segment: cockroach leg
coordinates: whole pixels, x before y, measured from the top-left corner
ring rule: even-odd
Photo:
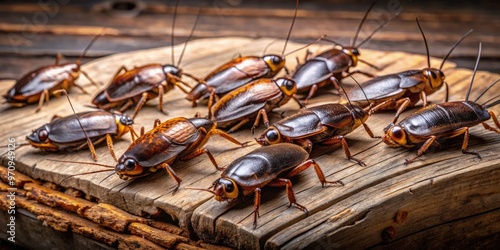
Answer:
[[[217,129],[212,129],[209,133],[208,131],[207,137],[209,137],[213,135],[218,135],[229,141],[235,143],[233,144],[239,145],[243,147],[247,145],[247,144],[251,142],[249,141],[242,143],[240,142],[236,139],[227,133],[221,130]]]
[[[294,176],[312,166],[314,167],[317,176],[323,187],[327,184],[331,184],[344,186],[343,182],[339,180],[335,181],[330,181],[326,180],[326,179],[323,172],[320,167],[316,162],[315,160],[311,159],[309,159],[296,167],[289,172],[286,176],[286,178],[290,178]]]
[[[159,99],[158,106],[159,111],[165,114],[163,110],[163,95],[165,91],[164,90],[163,84],[162,86],[161,83],[158,87],[158,95]]]
[[[81,70],[80,70],[83,75],[91,82],[91,84],[98,88],[100,88],[100,84],[99,84],[92,79],[85,71]]]
[[[254,215],[253,228],[255,229],[257,226],[257,218],[260,217],[259,211],[261,200],[261,190],[260,188],[256,188],[254,191],[255,195],[254,202],[254,209],[252,213]]]
[[[88,146],[89,149],[91,153],[94,160],[95,161],[97,161],[98,160],[96,151],[93,144],[95,143],[97,144],[101,142],[106,138],[104,137],[102,137],[94,142],[90,141],[84,143],[78,147],[77,146],[76,150],[80,150]]]
[[[124,65],[120,66],[120,67],[112,78],[113,79],[114,79],[124,71],[125,74],[127,71],[128,71],[126,67]]]
[[[114,151],[114,147],[112,139],[110,135],[108,134],[106,134],[106,141],[108,148],[109,151],[115,162],[118,162],[118,159]]]
[[[161,124],[161,120],[157,118],[156,118],[154,122],[153,128],[155,128],[159,125]]]
[[[46,89],[45,88],[42,92],[40,97],[38,106],[36,110],[35,109],[35,113],[38,113],[41,109],[44,102],[44,101],[47,102],[49,101],[49,91]]]
[[[268,184],[268,186],[279,187],[285,186],[286,188],[287,196],[290,204],[288,205],[290,206],[294,205],[299,209],[306,213],[306,217],[308,215],[308,211],[305,206],[298,204],[296,200],[295,194],[292,187],[292,182],[288,179],[282,178],[278,178],[273,180]]]
[[[242,120],[237,124],[232,127],[228,130],[228,133],[231,133],[237,130],[250,121],[250,118],[246,118]]]
[[[133,114],[132,117],[132,119],[136,119],[135,118],[138,113],[141,108],[142,110],[143,105],[145,104],[147,100],[148,94],[147,92],[144,92],[141,97],[141,98],[137,104]]]
[[[365,122],[361,122],[364,128],[368,135],[372,138],[383,138],[380,136],[375,136],[372,131]]]
[[[350,149],[349,151],[348,145],[343,135],[337,135],[330,138],[325,140],[326,141],[321,142],[321,144],[326,145],[331,145],[339,143],[341,143],[342,147],[347,158],[356,162],[360,165],[362,166],[366,166],[366,164],[362,161],[351,156]]]
[[[407,97],[406,98],[398,99],[399,100],[394,99],[390,99],[383,102],[377,105],[371,109],[371,113],[377,112],[379,110],[393,109],[397,107],[398,107],[397,111],[393,120],[392,122],[394,125],[397,121],[402,112],[411,104],[411,99]]]
[[[468,145],[469,137],[469,128],[467,127],[466,126],[463,130],[464,135],[464,139],[462,144],[462,148],[461,149],[463,154],[467,154],[474,155],[479,159],[481,160],[481,156],[476,152],[468,151],[466,150]]]
[[[420,95],[420,99],[421,99],[423,103],[423,107],[426,107],[428,103],[427,98],[427,96],[425,92],[423,91],[418,95]]]
[[[308,94],[304,101],[304,104],[307,105],[309,99],[311,99],[316,93],[318,89],[318,85],[317,84],[313,84],[315,85],[312,85]]]
[[[253,125],[251,129],[252,135],[254,134],[254,131],[257,126],[258,128],[258,126],[260,122],[260,118],[262,117],[264,125],[267,127],[269,127],[269,121],[266,110],[265,109],[261,109],[257,114],[256,118]]]
[[[166,170],[169,175],[177,184],[177,186],[173,189],[172,194],[173,196],[175,193],[179,188],[182,181],[182,180],[175,172],[168,163],[164,163],[160,165],[159,168],[162,168]]]
[[[119,112],[123,112],[127,110],[130,106],[134,104],[134,103],[130,98],[121,108],[120,106]]]
[[[420,148],[417,153],[417,156],[414,157],[410,159],[405,159],[405,165],[407,165],[411,163],[416,159],[419,157],[433,144],[437,137],[433,135],[428,138]]]
[[[185,161],[185,160],[189,160],[199,156],[206,153],[210,160],[217,170],[222,171],[225,169],[223,168],[219,168],[217,163],[216,163],[215,159],[209,150],[205,148],[199,148],[189,154],[181,157],[178,159]]]

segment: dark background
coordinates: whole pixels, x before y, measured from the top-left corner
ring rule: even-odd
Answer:
[[[170,45],[171,26],[174,1],[91,1],[61,0],[17,1],[8,0],[0,2],[0,78],[18,78],[23,74],[42,65],[52,64],[57,53],[63,53],[68,60],[75,60],[94,35],[103,27],[107,27],[107,34],[99,39],[85,57],[84,61],[115,53]],[[454,52],[451,59],[461,67],[472,68],[477,54],[478,41],[484,42],[481,69],[500,73],[500,17],[498,13],[500,4],[494,1],[433,1],[379,0],[360,34],[359,42],[379,23],[399,12],[399,16],[394,19],[369,42],[362,47],[380,50],[402,51],[425,54],[423,42],[415,22],[415,16],[420,19],[429,43],[431,56],[443,58],[451,46],[470,28],[475,30]],[[198,38],[233,36],[286,38],[296,1],[232,0],[180,0],[174,43],[181,43],[186,40],[199,7],[203,12],[194,36]],[[333,1],[305,0],[300,3],[298,18],[291,37],[292,41],[309,42],[324,34],[330,38],[348,44],[361,20],[372,1]]]

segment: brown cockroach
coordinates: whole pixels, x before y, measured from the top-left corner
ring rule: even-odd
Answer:
[[[301,146],[311,153],[314,144],[325,145],[329,145],[341,143],[342,147],[347,158],[354,161],[363,166],[367,165],[362,161],[352,157],[346,140],[344,136],[350,133],[363,124],[365,130],[371,138],[380,138],[380,136],[375,136],[371,130],[365,122],[371,113],[356,105],[350,104],[329,103],[313,107],[302,109],[296,113],[281,120],[276,122],[260,135],[262,136],[254,139],[259,143],[264,146],[287,142],[296,144]]]
[[[97,160],[97,155],[93,146],[105,140],[107,141],[108,148],[114,159],[117,159],[114,154],[112,137],[119,138],[130,132],[133,141],[136,135],[132,126],[134,121],[126,114],[114,113],[102,110],[91,111],[76,113],[66,91],[62,90],[64,92],[73,111],[73,115],[62,117],[55,115],[50,122],[34,130],[26,138],[33,147],[38,148],[43,151],[54,152],[68,151],[70,152],[79,150],[88,147],[94,159]]]
[[[149,174],[155,172],[160,169],[165,169],[169,175],[178,184],[172,192],[175,193],[179,187],[182,180],[170,166],[177,160],[188,160],[206,153],[216,169],[221,170],[209,150],[203,147],[212,135],[218,135],[237,145],[244,146],[248,143],[242,143],[223,131],[217,129],[215,123],[205,118],[192,118],[176,117],[163,122],[157,119],[154,124],[154,128],[144,134],[141,130],[141,135],[133,142],[118,160],[113,170],[118,174],[120,178],[125,180],[131,178],[141,177]],[[87,163],[82,163],[85,164],[113,167],[101,164]],[[112,170],[102,170],[100,171],[94,171],[89,173],[112,171]],[[83,162],[62,161],[60,162],[79,163]],[[68,176],[83,175],[87,173]]]
[[[267,115],[268,112],[287,103],[290,99],[294,99],[298,104],[302,106],[298,100],[293,96],[296,92],[296,85],[294,81],[286,78],[279,78],[275,80],[267,78],[263,78],[254,81],[246,85],[234,90],[220,99],[212,105],[213,101],[213,94],[210,101],[208,109],[209,113],[209,119],[215,122],[221,127],[231,127],[228,131],[230,133],[235,131],[252,119],[256,119],[252,127],[252,131],[258,126],[262,116],[265,126],[269,126],[269,121]]]
[[[418,144],[423,143],[415,157],[405,160],[405,164],[409,164],[419,157],[432,145],[439,145],[438,139],[452,138],[463,134],[464,138],[461,149],[463,154],[471,154],[476,156],[481,160],[479,153],[467,151],[469,136],[469,128],[481,124],[486,129],[500,134],[500,124],[495,113],[486,109],[500,104],[500,100],[494,100],[500,96],[495,97],[482,104],[476,103],[482,95],[500,80],[495,81],[488,87],[473,101],[468,100],[479,62],[481,51],[481,45],[480,43],[478,56],[470,84],[464,101],[456,101],[430,105],[419,110],[402,120],[396,125],[392,123],[384,129],[385,135],[383,141],[388,145],[392,147],[413,147]],[[496,128],[492,127],[485,122],[491,118],[496,126]]]
[[[342,181],[327,181],[319,165],[313,159],[309,159],[309,153],[304,149],[298,145],[287,143],[281,143],[265,147],[261,147],[235,160],[226,167],[220,178],[215,181],[210,188],[206,189],[187,187],[187,189],[202,190],[214,194],[215,200],[219,201],[232,200],[253,194],[255,194],[254,205],[254,210],[249,216],[254,215],[253,227],[256,228],[259,215],[261,188],[268,186],[280,187],[285,186],[290,204],[307,213],[308,211],[305,206],[298,204],[289,178],[296,175],[310,167],[314,167],[317,176],[323,188],[327,184],[344,185]]]
[[[435,92],[445,86],[446,92],[445,101],[448,102],[448,85],[445,80],[445,76],[442,70],[444,64],[453,51],[467,35],[473,31],[471,29],[459,39],[451,48],[440,65],[439,69],[431,68],[429,50],[426,38],[417,18],[416,21],[423,38],[427,54],[427,61],[428,67],[421,70],[409,70],[392,74],[376,77],[362,83],[361,86],[365,93],[356,88],[348,92],[352,102],[363,107],[370,105],[374,106],[371,111],[374,112],[381,110],[397,109],[393,122],[395,123],[400,114],[408,107],[412,107],[421,99],[425,107],[427,104],[427,97]],[[342,96],[340,103],[347,103],[347,100]],[[364,99],[366,93],[368,100]]]
[[[81,69],[81,59],[85,56],[87,52],[97,39],[102,36],[105,29],[103,29],[100,33],[94,37],[84,50],[78,59],[73,63],[68,63],[60,64],[59,62],[62,56],[58,54],[54,65],[44,66],[30,72],[17,80],[13,87],[7,91],[7,93],[3,95],[5,102],[14,107],[22,107],[34,103],[39,103],[35,112],[39,112],[44,102],[48,102],[50,97],[58,96],[57,91],[63,89],[67,91],[72,87],[76,87],[86,94],[89,94],[81,86],[75,83],[81,72],[93,85],[98,87],[97,83],[91,79],[87,73]]]
[[[163,65],[161,64],[148,64],[129,70],[124,66],[120,67],[107,87],[101,91],[93,98],[92,103],[97,107],[104,110],[117,109],[121,112],[125,111],[131,106],[135,104],[135,109],[132,118],[134,119],[140,110],[147,101],[159,97],[158,109],[163,113],[163,95],[174,88],[174,85],[187,94],[188,92],[182,85],[191,88],[188,84],[181,80],[181,76],[187,76],[196,80],[199,80],[192,75],[182,71],[179,67],[185,51],[188,42],[192,37],[200,16],[198,14],[188,39],[185,43],[183,49],[176,66],[174,65],[175,61],[173,42],[174,44],[174,29],[178,2],[177,0],[174,13],[174,20],[172,26],[172,64]]]

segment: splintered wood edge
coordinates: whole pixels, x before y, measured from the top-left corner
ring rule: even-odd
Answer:
[[[183,186],[207,187],[220,174],[216,171],[207,171],[211,165],[206,158],[191,160],[180,169],[174,168],[184,180],[180,190],[174,197],[167,193],[174,183],[165,174],[149,177],[138,183],[123,182],[114,176],[103,174],[70,178],[63,185],[77,188],[104,201],[137,215],[154,213],[158,209],[164,210],[178,220],[183,228],[191,228],[191,215],[195,224],[194,229],[200,236],[218,240],[234,246],[245,247],[260,247],[272,236],[271,241],[282,235],[290,234],[288,230],[294,223],[308,225],[313,217],[349,195],[375,185],[361,177],[371,174],[373,180],[377,178],[374,172],[381,171],[389,177],[378,182],[390,181],[392,177],[410,171],[400,166],[402,159],[414,155],[414,151],[406,154],[404,150],[387,149],[373,140],[367,140],[365,132],[359,129],[348,136],[352,153],[358,153],[370,165],[365,169],[345,160],[340,150],[317,159],[320,165],[346,166],[323,169],[330,178],[339,178],[347,182],[345,189],[333,187],[326,191],[318,187],[316,176],[308,171],[301,174],[300,182],[294,182],[294,189],[301,201],[310,210],[310,216],[304,220],[304,215],[298,210],[286,206],[287,202],[283,190],[278,190],[281,198],[272,200],[268,197],[262,207],[259,222],[265,226],[251,231],[251,218],[238,225],[233,225],[252,210],[248,202],[230,211],[227,205],[214,202],[209,194],[187,191]],[[261,55],[263,48],[273,40],[271,39],[219,38],[215,39],[203,39],[190,42],[183,63],[185,71],[201,77],[218,65],[240,53],[244,55],[254,54]],[[131,67],[148,63],[164,63],[170,61],[170,47],[118,54],[96,60],[84,65],[83,69],[96,81],[107,83],[120,65]],[[24,107],[22,112],[12,109],[1,111],[8,125],[2,125],[9,133],[0,136],[4,142],[11,136],[19,138],[48,121],[53,113],[70,114],[64,98],[56,98],[44,106],[40,114],[32,114],[34,106]],[[70,173],[85,172],[92,168],[81,166],[72,166],[43,162],[47,155],[28,147],[19,149],[20,161],[19,170],[35,178],[58,182]],[[399,52],[383,52],[362,50],[362,58],[378,66],[383,70],[376,72],[360,62],[359,69],[377,74],[385,74],[413,68],[426,67],[425,57]],[[454,69],[455,65],[447,62],[444,71],[450,84],[450,100],[462,99],[470,77],[470,70]],[[228,164],[231,160],[248,152],[257,146],[238,149],[225,141],[213,138],[208,146],[221,166]],[[170,116],[190,116],[184,111],[206,113],[206,107],[190,108],[190,104],[182,98],[183,94],[177,89],[165,95],[165,108]],[[136,129],[142,126],[150,129],[154,118],[167,119],[157,111],[154,100],[138,116]],[[427,165],[434,161],[446,163],[463,160],[453,147],[451,158],[446,151],[425,155],[426,159],[415,165],[423,164]],[[82,151],[75,154],[49,154],[49,158],[90,161],[89,151]],[[368,121],[372,130],[380,132],[393,114],[378,114],[381,119]],[[494,80],[499,76],[478,71],[475,90]],[[77,93],[70,95],[78,111],[85,109],[89,97],[81,95]],[[314,200],[315,195],[305,200],[309,193],[319,193],[334,192],[336,197],[325,203],[321,200]],[[99,161],[113,165],[113,161],[104,147],[98,147]],[[330,95],[323,94],[314,99],[309,106],[333,101]],[[293,69],[296,63],[293,57],[297,56],[302,60],[306,51],[298,51],[287,60],[287,67]],[[242,141],[253,140],[247,130],[238,132],[233,135]],[[115,144],[118,155],[126,149],[129,138]],[[269,53],[281,53],[282,40],[270,47]],[[314,45],[309,48],[314,54],[332,46],[326,45]],[[290,103],[281,108],[290,115],[297,107]],[[265,217],[279,217],[283,224],[266,222]],[[443,100],[442,90],[429,98],[435,101]],[[379,146],[381,153],[366,149],[366,143],[359,142],[368,142],[371,147]],[[201,170],[202,174],[192,178],[184,173]],[[380,161],[381,157],[395,157],[395,162]],[[431,59],[432,66],[440,65],[441,59]],[[11,86],[10,82],[0,85],[3,92]],[[482,132],[474,128],[470,133],[482,137]],[[298,47],[302,44],[290,43],[288,51]],[[180,55],[181,45],[175,46],[176,56]],[[245,235],[236,244],[234,235]],[[384,169],[385,164],[394,164],[396,168]],[[359,82],[365,80],[363,76],[356,76]],[[38,164],[34,173],[31,168],[33,164]],[[346,84],[352,84],[352,79],[346,79]],[[287,241],[276,241],[278,246]],[[89,85],[81,78],[82,85]],[[209,223],[201,223],[204,217]],[[219,232],[213,232],[215,224]],[[373,161],[379,162],[370,166]],[[216,218],[215,222],[208,218]],[[262,127],[256,133],[262,132]]]

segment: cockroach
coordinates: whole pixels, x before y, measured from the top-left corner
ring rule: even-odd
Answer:
[[[252,56],[238,57],[220,66],[211,72],[188,93],[186,99],[192,102],[193,106],[196,106],[197,100],[208,98],[212,90],[215,90],[216,97],[221,97],[233,90],[260,78],[272,78],[284,68],[285,64],[285,51],[297,14],[299,4],[299,0],[297,0],[295,12],[281,55],[270,54],[262,56]]]
[[[114,154],[112,137],[119,138],[125,134],[130,132],[133,141],[135,137],[135,132],[132,126],[134,121],[126,114],[114,113],[102,110],[97,110],[78,113],[64,117],[54,116],[50,123],[45,124],[34,130],[26,138],[33,147],[38,148],[43,151],[53,152],[68,151],[76,151],[88,147],[92,154],[94,160],[97,160],[97,155],[94,149],[94,145],[106,140],[108,148],[114,159],[117,159]]]
[[[188,84],[181,80],[181,76],[187,76],[196,80],[199,80],[190,74],[184,72],[179,67],[188,42],[193,34],[199,19],[198,14],[188,39],[185,43],[176,67],[174,63],[175,60],[173,42],[174,44],[174,30],[178,1],[175,6],[174,19],[172,27],[172,64],[163,65],[161,64],[148,64],[128,70],[125,66],[121,66],[112,79],[108,86],[97,94],[92,100],[92,104],[101,109],[108,110],[117,108],[121,112],[125,111],[131,106],[136,104],[132,118],[134,119],[145,103],[149,100],[159,97],[158,109],[163,113],[163,95],[174,88],[174,85],[187,94],[188,92],[182,85],[191,88]]]
[[[441,63],[439,69],[431,68],[428,44],[423,31],[417,19],[416,20],[423,38],[427,54],[427,61],[428,67],[421,70],[409,70],[397,73],[376,77],[361,84],[363,90],[365,91],[369,101],[365,101],[363,93],[356,88],[348,92],[352,102],[364,107],[370,104],[374,106],[372,112],[380,110],[398,109],[392,123],[395,123],[400,114],[408,107],[412,107],[421,99],[425,107],[427,104],[427,96],[432,94],[441,88],[444,84],[446,88],[446,94],[445,101],[448,102],[448,85],[445,81],[445,76],[442,70],[445,62],[454,50],[466,36],[472,32],[471,29],[459,39],[452,47]],[[347,103],[345,99],[341,98],[340,103]]]
[[[141,135],[133,142],[118,160],[114,170],[121,179],[135,178],[145,176],[160,169],[165,169],[169,175],[177,184],[172,193],[175,193],[178,189],[182,180],[170,166],[176,159],[183,160],[188,160],[206,153],[210,160],[217,170],[221,170],[209,150],[203,147],[212,135],[218,135],[237,145],[244,146],[247,144],[240,142],[226,133],[216,128],[216,124],[208,119],[204,118],[192,118],[176,117],[163,122],[156,120],[153,129],[145,133],[141,130]],[[101,164],[85,163],[93,165],[114,167]],[[103,171],[95,171],[90,173],[102,172],[111,170],[105,170]],[[80,162],[60,161],[63,162],[78,163]]]
[[[45,124],[34,130],[31,134],[27,136],[27,139],[32,146],[43,151],[59,152],[60,151],[76,151],[88,146],[85,134],[81,128],[77,119],[79,119],[92,143],[95,145],[105,140],[110,148],[110,152],[112,152],[112,137],[119,138],[130,131],[132,135],[131,128],[133,121],[127,114],[112,113],[101,109],[96,111],[91,111],[76,113],[77,118],[73,115],[62,117],[55,116],[50,123]],[[92,154],[95,155],[95,151],[91,149]]]
[[[355,161],[361,165],[365,165],[362,161],[352,157],[344,136],[348,134],[361,125],[363,126],[370,137],[375,138],[372,132],[365,122],[369,118],[369,113],[359,106],[353,105],[346,105],[335,103],[331,103],[303,109],[295,114],[276,122],[265,131],[256,141],[263,146],[271,145],[286,142],[298,144],[310,152],[314,144],[329,145],[341,143],[342,147],[347,158]]]
[[[371,114],[357,105],[347,104],[330,103],[303,109],[298,112],[275,123],[262,133],[261,136],[255,139],[258,143],[264,146],[286,142],[296,144],[301,146],[311,153],[313,144],[328,145],[341,143],[342,147],[347,158],[355,161],[364,167],[365,163],[351,156],[348,146],[344,136],[355,130],[358,126],[362,125],[370,137],[377,138],[365,122]]]
[[[255,120],[252,130],[259,125],[261,116],[267,128],[270,124],[266,113],[285,104],[292,98],[301,106],[300,102],[293,96],[296,92],[296,85],[294,81],[286,78],[279,78],[275,80],[267,78],[263,78],[254,81],[246,85],[234,90],[220,99],[212,105],[213,97],[209,102],[209,118],[223,128],[233,126],[227,131],[230,133],[235,131],[255,117]]]
[[[306,53],[305,63],[297,66],[291,78],[297,83],[297,92],[308,92],[305,103],[316,94],[317,89],[331,82],[337,90],[335,78],[339,81],[343,78],[356,73],[360,73],[372,77],[372,74],[358,70],[349,72],[350,68],[357,66],[358,62],[362,62],[376,69],[377,67],[359,58],[360,55],[359,48],[371,39],[372,36],[386,25],[391,19],[383,23],[376,29],[363,41],[356,45],[356,41],[360,31],[368,15],[376,2],[375,0],[365,14],[355,34],[350,46],[343,46],[339,43],[329,40],[332,42],[341,47],[341,49],[335,48],[325,51],[310,59],[307,57],[311,54],[310,52]],[[345,71],[348,75],[343,75]]]
[[[423,143],[419,149],[416,156],[410,159],[405,159],[405,164],[409,164],[419,157],[432,145],[440,145],[436,140],[455,137],[463,134],[464,138],[461,149],[463,154],[471,154],[476,156],[481,159],[479,153],[467,151],[469,135],[469,128],[481,124],[486,129],[500,134],[500,124],[494,112],[486,110],[500,103],[500,100],[494,101],[497,96],[482,104],[476,103],[482,95],[500,80],[495,81],[487,88],[473,101],[468,100],[479,62],[481,51],[481,45],[480,43],[478,56],[469,88],[464,101],[456,101],[430,105],[419,110],[402,120],[397,125],[391,124],[384,129],[385,133],[383,141],[388,145],[392,147],[413,147],[419,143]],[[492,127],[485,122],[491,118],[496,126],[496,128]]]
[[[254,215],[253,226],[256,228],[259,215],[259,209],[261,201],[261,189],[265,186],[286,187],[287,194],[290,205],[294,205],[301,210],[308,213],[306,207],[297,203],[291,182],[288,178],[292,177],[312,166],[315,170],[317,176],[323,187],[328,184],[344,185],[342,181],[327,181],[319,165],[312,159],[308,160],[309,156],[308,152],[298,145],[287,143],[282,143],[265,147],[261,147],[237,159],[228,165],[219,178],[207,189],[201,189],[188,187],[188,189],[207,191],[213,194],[216,201],[232,200],[255,193],[254,206],[254,210],[249,216]]]
[[[98,87],[98,85],[86,72],[81,69],[81,60],[90,48],[99,37],[103,35],[104,28],[99,34],[95,36],[84,50],[78,59],[73,63],[68,63],[60,64],[59,62],[62,56],[58,54],[54,65],[43,66],[21,77],[7,93],[3,95],[5,102],[14,107],[22,107],[29,104],[38,103],[37,109],[34,112],[39,112],[44,102],[48,102],[50,97],[53,97],[57,95],[55,91],[63,89],[69,91],[70,88],[74,86],[81,90],[83,93],[88,94],[81,86],[75,83],[81,72],[93,85]]]

